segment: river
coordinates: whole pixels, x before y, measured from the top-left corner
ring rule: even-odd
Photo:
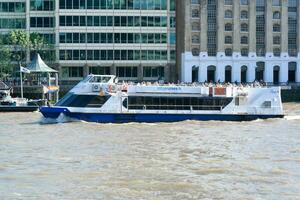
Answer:
[[[180,199],[279,199],[300,199],[300,104],[284,104],[287,115],[286,119],[260,120],[249,122],[201,122],[189,121],[176,123],[148,124],[102,124],[78,122],[51,124],[44,124],[39,113],[0,113],[0,199],[118,199]]]

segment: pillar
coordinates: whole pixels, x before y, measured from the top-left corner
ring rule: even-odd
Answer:
[[[234,21],[233,28],[233,39],[234,37],[233,44],[233,52],[235,53],[239,53],[239,55],[241,51],[240,38],[240,0],[234,0],[233,5],[233,18],[234,16],[233,23]]]
[[[249,3],[249,52],[252,53],[256,53],[256,0],[250,0]]]
[[[298,0],[297,11],[298,11],[297,14],[297,31],[298,35],[297,39],[298,51],[298,57],[300,60],[300,1]],[[299,63],[297,66],[297,69],[299,69],[298,71],[300,71],[300,67]],[[300,82],[300,79],[298,79],[299,80]]]
[[[251,82],[255,81],[256,64],[256,62],[251,62],[248,67],[247,70],[247,82]]]
[[[288,51],[288,19],[288,0],[282,0],[281,15],[281,47],[281,52],[283,53],[287,53]]]
[[[201,7],[200,14],[200,28],[201,32],[200,37],[200,50],[201,54],[204,53],[206,54],[207,52],[207,0],[203,0],[202,2],[201,0],[201,4],[200,9]]]
[[[280,68],[280,72],[278,73],[280,73],[279,78],[281,83],[286,83],[288,80],[288,61],[284,61],[284,63],[283,61]]]
[[[298,60],[297,64],[296,77],[296,82],[299,83],[300,83],[300,60]],[[298,54],[300,54],[299,52]]]
[[[220,80],[220,82],[224,82],[225,80],[225,65],[222,63],[218,63],[216,67],[215,82],[216,80],[216,82]]]
[[[116,72],[116,68],[115,64],[114,64],[110,66],[110,74],[113,75],[117,75]]]
[[[57,64],[59,61],[59,31],[60,33],[59,29],[60,25],[59,27],[59,1],[54,1],[55,3],[55,12],[54,10],[55,14],[55,46],[56,60]]]
[[[241,82],[241,67],[239,63],[238,62],[234,62],[232,68],[232,82],[238,81],[236,82]]]
[[[265,37],[266,45],[266,54],[267,56],[271,54],[273,54],[273,19],[272,4],[272,0],[267,0],[266,3],[266,10],[265,8],[266,16],[265,14],[266,20],[266,26],[265,33],[266,33]]]
[[[203,82],[207,81],[207,67],[205,63],[201,62],[200,64],[199,71],[199,77],[198,75],[199,79],[199,82]]]
[[[137,66],[137,77],[138,81],[142,81],[143,79],[143,67],[144,66],[141,65]]]
[[[225,49],[224,51],[224,2],[223,0],[219,0],[218,2],[217,0],[217,52],[220,53],[224,53]]]
[[[264,77],[264,81],[267,83],[273,83],[273,67],[272,63],[268,62],[266,62],[265,65]]]

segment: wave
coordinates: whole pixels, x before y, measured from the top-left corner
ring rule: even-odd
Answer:
[[[62,113],[56,118],[55,119],[42,117],[41,121],[40,119],[40,124],[49,124],[62,123],[75,122],[79,122],[80,120],[72,118],[67,116],[63,113]]]
[[[300,120],[300,115],[288,115],[283,118],[286,120]]]

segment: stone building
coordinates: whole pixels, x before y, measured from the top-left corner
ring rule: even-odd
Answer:
[[[118,76],[120,80],[126,80],[137,81],[141,80],[150,81],[161,79],[168,81],[173,78],[170,76],[175,73],[176,69],[175,64],[175,0],[62,0],[0,0],[0,28],[2,36],[15,29],[23,29],[31,33],[38,32],[48,40],[48,42],[54,45],[54,50],[46,50],[41,55],[44,60],[53,57],[55,66],[59,69],[61,84],[72,84],[80,80],[89,73],[98,74],[114,74]],[[29,62],[30,56],[24,58]]]
[[[189,82],[194,81],[205,82],[203,81],[240,82],[251,82],[255,80],[263,80],[271,84],[276,84],[290,82],[300,82],[300,0],[186,0],[177,2],[178,9],[176,13],[177,25],[177,66],[178,74],[182,81]]]

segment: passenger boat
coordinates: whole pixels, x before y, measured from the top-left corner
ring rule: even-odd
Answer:
[[[0,112],[29,112],[38,111],[40,102],[39,100],[37,101],[33,100],[29,100],[25,98],[12,98],[11,95],[11,91],[13,90],[4,83],[0,81]]]
[[[284,117],[281,99],[281,91],[279,87],[257,87],[253,86],[243,87],[233,85],[229,86],[196,84],[161,84],[157,83],[153,84],[136,84],[118,83],[117,77],[111,76],[89,75],[72,89],[57,103],[51,107],[41,107],[40,111],[45,118],[50,118],[55,119],[63,115],[67,117],[90,122],[111,123],[144,122],[174,122],[188,120],[214,120],[237,121],[243,121],[272,118],[280,118]]]

